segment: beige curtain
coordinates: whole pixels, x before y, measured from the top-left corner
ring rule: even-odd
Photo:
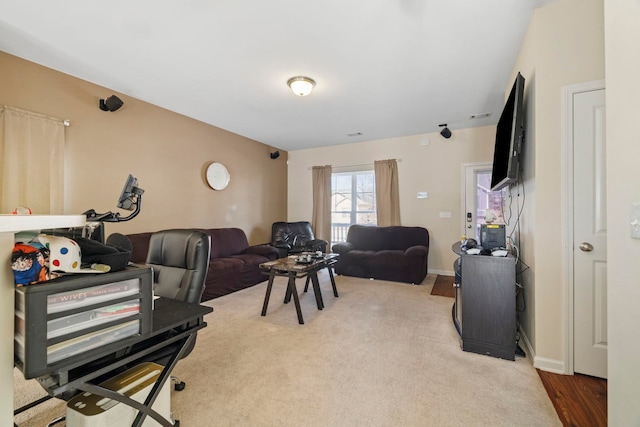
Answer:
[[[10,213],[17,207],[29,207],[34,214],[63,214],[64,145],[65,137],[64,124],[62,120],[8,106],[0,106],[0,213]]]
[[[398,171],[397,162],[395,159],[374,161],[374,167],[376,191],[376,200],[377,226],[385,226],[400,225],[399,194]]]
[[[324,166],[316,166],[312,167],[313,208],[312,217],[312,225],[315,238],[325,240],[331,242],[331,182],[332,168],[329,164]]]

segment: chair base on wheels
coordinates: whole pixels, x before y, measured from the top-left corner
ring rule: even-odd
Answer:
[[[175,376],[171,376],[170,379],[171,381],[174,385],[174,390],[179,391],[185,390],[186,384],[185,382],[180,380],[179,378]]]

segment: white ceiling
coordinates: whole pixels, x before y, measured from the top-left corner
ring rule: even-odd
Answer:
[[[514,64],[533,10],[550,0],[313,0],[112,0],[105,2],[81,0],[0,0],[0,50],[123,93],[125,105],[119,114],[126,114],[126,96],[134,97],[283,150],[292,150],[436,132],[440,123],[448,123],[452,130],[497,123]],[[318,82],[313,93],[306,97],[294,96],[285,83],[295,75],[306,75]],[[489,118],[471,121],[470,114],[492,112]],[[362,136],[346,136],[361,131]]]

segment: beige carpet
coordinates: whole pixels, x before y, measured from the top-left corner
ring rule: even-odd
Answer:
[[[451,321],[451,298],[429,295],[436,277],[430,274],[421,286],[337,276],[339,299],[332,296],[326,272],[320,277],[326,309],[317,311],[312,291],[300,297],[306,325],[298,325],[293,304],[282,304],[286,281],[276,280],[266,318],[260,316],[266,283],[204,303],[215,308],[207,318],[209,326],[199,333],[196,347],[189,357],[181,361],[175,371],[188,385],[183,392],[172,392],[173,411],[183,427],[210,426],[553,426],[561,424],[535,370],[528,359],[519,358],[514,362],[460,351],[458,337]],[[20,427],[38,426],[64,410],[62,404],[58,403],[47,409],[35,408],[15,419]],[[18,372],[15,388],[16,400],[25,401],[27,390],[39,392],[36,381],[24,381]]]

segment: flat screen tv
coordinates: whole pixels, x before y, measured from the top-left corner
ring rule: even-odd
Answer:
[[[494,152],[491,185],[491,191],[497,191],[517,181],[520,167],[520,158],[522,146],[524,139],[524,116],[523,107],[524,77],[518,73],[497,125]]]

